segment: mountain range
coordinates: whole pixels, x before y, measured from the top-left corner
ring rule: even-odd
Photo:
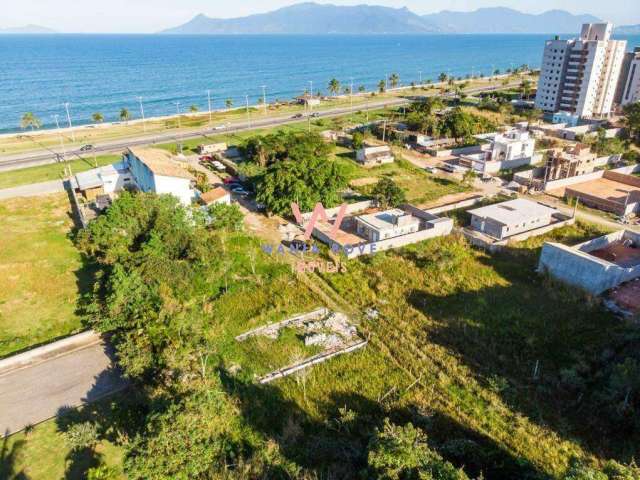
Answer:
[[[327,4],[302,3],[269,12],[231,19],[210,18],[201,13],[185,24],[159,32],[167,34],[389,34],[478,33],[534,33],[557,34],[577,33],[582,23],[601,21],[591,15],[575,15],[562,10],[552,10],[539,14],[527,14],[505,7],[483,8],[468,12],[442,11],[438,13],[419,16],[408,9],[366,5],[350,6],[339,6]]]
[[[56,33],[56,31],[48,28],[37,25],[26,25],[26,26],[7,28],[0,28],[0,34],[49,34]]]

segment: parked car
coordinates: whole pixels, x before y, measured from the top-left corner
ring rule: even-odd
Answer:
[[[317,112],[313,113],[311,115],[312,118],[316,118],[320,117],[320,114]]]
[[[226,128],[226,126],[224,125],[219,125],[214,127],[214,130],[222,130]]]
[[[428,166],[425,168],[427,172],[434,174],[437,173],[438,169],[436,167],[430,166]]]
[[[237,177],[229,176],[230,177],[226,177],[223,181],[223,183],[228,185],[234,183],[238,183],[239,185],[239,180]]]
[[[249,194],[249,192],[248,192],[241,187],[235,187],[237,188],[232,188],[232,193],[233,193],[240,196],[248,196]]]
[[[80,151],[85,152],[90,151],[94,149],[94,146],[90,144],[89,144],[82,146],[80,149]]]
[[[294,115],[291,117],[295,119],[299,118],[303,118],[301,117],[305,116],[301,113],[299,113]]]

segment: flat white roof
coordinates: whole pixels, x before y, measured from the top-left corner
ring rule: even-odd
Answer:
[[[557,210],[529,200],[523,199],[516,199],[475,209],[469,211],[470,214],[485,218],[489,218],[504,225],[514,225],[541,217],[551,215],[558,212]]]
[[[412,216],[405,211],[396,208],[380,212],[364,215],[357,217],[357,220],[367,224],[378,231],[396,227],[395,218],[402,216]],[[419,223],[419,219],[413,216],[414,223]]]

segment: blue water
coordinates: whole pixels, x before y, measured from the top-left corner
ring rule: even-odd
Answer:
[[[195,104],[202,110],[207,110],[207,89],[211,90],[214,108],[222,108],[225,99],[232,98],[236,105],[244,105],[246,94],[253,105],[262,95],[262,85],[266,85],[267,100],[290,98],[303,92],[313,81],[313,89],[325,92],[328,81],[335,76],[345,85],[353,78],[355,88],[362,84],[372,89],[384,77],[397,71],[403,84],[418,81],[421,70],[423,79],[434,79],[442,72],[457,76],[480,72],[486,75],[496,68],[503,70],[524,64],[539,67],[546,35],[488,35],[282,36],[167,36],[145,35],[88,35],[0,36],[0,132],[17,130],[23,112],[33,111],[47,127],[53,126],[53,115],[59,114],[61,122],[66,119],[64,103],[69,102],[73,124],[90,123],[91,113],[101,112],[107,121],[117,121],[120,109],[127,108],[135,118],[139,116],[138,96],[142,96],[146,117],[176,113],[176,102],[180,102],[180,112]],[[630,48],[640,44],[640,37],[626,37]]]

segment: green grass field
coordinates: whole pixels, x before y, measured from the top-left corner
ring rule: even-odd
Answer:
[[[37,166],[2,172],[0,172],[0,189],[8,188],[23,185],[61,179],[64,178],[64,169],[65,165],[70,166],[74,174],[94,168],[96,165],[101,166],[120,161],[121,155],[103,155],[97,157],[95,164],[93,158],[77,159],[64,164],[59,163]]]
[[[90,406],[70,411],[68,415],[46,421],[25,432],[0,440],[0,478],[10,480],[48,480],[52,479],[85,480],[87,470],[101,463],[105,465],[111,470],[112,476],[108,476],[108,480],[122,480],[126,478],[122,473],[123,449],[116,445],[116,440],[107,431],[102,435],[103,439],[99,441],[93,450],[71,451],[63,433],[69,424],[78,419],[85,421],[93,421],[106,415],[113,416],[117,409],[113,408],[113,402],[126,403],[124,396],[116,396]]]
[[[73,223],[69,216],[70,206],[67,193],[41,197],[19,198],[0,202],[0,217],[4,230],[0,238],[0,338],[0,358],[16,351],[78,331],[81,327],[80,319],[75,312],[79,292],[87,285],[90,275],[72,241],[69,237]]]

